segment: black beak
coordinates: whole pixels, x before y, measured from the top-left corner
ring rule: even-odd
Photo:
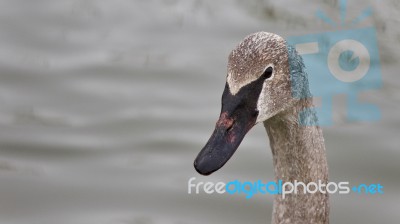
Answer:
[[[197,172],[203,175],[208,175],[221,168],[231,157],[237,149],[247,132],[254,126],[255,122],[249,122],[242,118],[237,119],[229,117],[228,112],[222,112],[214,130],[214,131],[208,142],[200,152],[194,162],[194,166]]]
[[[199,174],[208,175],[221,168],[231,157],[237,149],[247,132],[255,125],[258,114],[257,107],[257,101],[262,88],[263,80],[256,80],[256,81],[244,87],[236,94],[232,95],[229,90],[228,84],[226,84],[222,99],[222,109],[219,119],[216,124],[215,130],[205,146],[200,152],[194,162],[194,167]]]

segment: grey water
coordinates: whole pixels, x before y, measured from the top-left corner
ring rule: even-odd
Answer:
[[[220,99],[225,81],[227,56],[232,48],[248,34],[263,30],[286,36],[331,31],[335,29],[315,18],[314,12],[320,9],[339,22],[338,1],[319,0],[303,1],[222,0],[106,1],[83,0],[65,1],[45,1],[0,0],[0,224],[125,224],[270,223],[272,208],[272,197],[268,195],[257,195],[248,200],[242,195],[188,194],[187,183],[189,178],[196,177],[197,181],[274,180],[272,158],[267,137],[261,124],[248,133],[235,155],[221,170],[208,177],[200,177],[192,167],[193,160],[210,136],[220,109]],[[359,25],[376,27],[380,55],[383,85],[381,89],[360,93],[359,100],[376,104],[381,109],[381,120],[371,122],[346,122],[346,95],[339,95],[334,98],[334,126],[324,128],[331,180],[384,185],[384,195],[331,195],[331,223],[397,223],[400,218],[400,162],[400,120],[398,115],[400,98],[399,59],[400,53],[400,5],[397,0],[379,1],[348,1],[347,15],[350,21],[370,5],[374,14]]]

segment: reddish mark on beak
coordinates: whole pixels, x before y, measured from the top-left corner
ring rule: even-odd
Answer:
[[[224,113],[221,113],[220,117],[216,124],[216,126],[221,127],[223,127],[227,129],[231,128],[233,126],[234,120],[228,116],[227,112],[222,112]]]
[[[234,143],[236,139],[236,135],[234,133],[230,133],[228,136],[228,140],[232,145]]]
[[[217,127],[221,128],[221,127],[225,129],[227,131],[232,128],[234,123],[234,119],[229,117],[227,112],[222,112],[224,113],[221,113],[220,117],[216,124]],[[236,139],[236,137],[235,133],[231,132],[230,131],[227,135],[227,139],[226,139],[230,144],[234,143]]]

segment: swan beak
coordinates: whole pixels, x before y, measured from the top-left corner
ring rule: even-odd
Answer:
[[[226,83],[222,98],[222,107],[220,117],[216,124],[215,130],[205,146],[200,152],[194,162],[194,167],[199,174],[208,175],[220,169],[231,157],[237,149],[246,134],[256,123],[259,111],[257,109],[257,102],[263,86],[264,79],[261,75],[258,79],[243,87],[235,94],[231,94],[228,83]]]
[[[229,116],[230,112],[226,111],[221,113],[220,117],[216,124],[215,130],[207,143],[204,147],[200,152],[194,162],[194,167],[198,173],[204,175],[208,175],[221,168],[231,157],[237,149],[246,134],[255,124],[255,119],[250,115],[246,116],[246,111],[242,111],[239,113],[233,113],[236,114],[241,114],[241,116]]]

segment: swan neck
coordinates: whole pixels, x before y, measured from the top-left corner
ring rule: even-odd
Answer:
[[[297,117],[298,112],[305,108],[300,105],[276,116],[264,122],[265,127],[269,138],[272,152],[275,177],[276,181],[280,180],[293,183],[296,181],[306,183],[313,182],[317,183],[320,181],[325,184],[328,182],[328,170],[324,140],[321,128],[315,125],[311,126],[306,126],[299,124]],[[318,223],[325,224],[329,223],[328,217],[329,213],[328,194],[323,194],[318,192],[314,194],[307,193],[303,195],[301,186],[297,189],[302,193],[286,195],[284,200],[281,195],[276,195],[274,199],[273,218],[273,223],[278,223],[282,224],[287,223]],[[315,111],[309,110],[306,115],[313,119],[315,116]]]

